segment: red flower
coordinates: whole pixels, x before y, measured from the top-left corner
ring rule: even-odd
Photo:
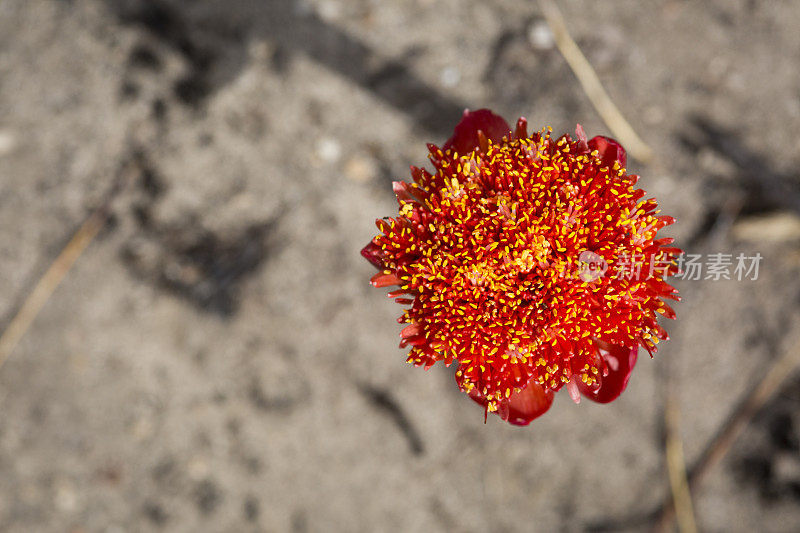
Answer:
[[[641,345],[652,354],[659,340],[669,338],[656,321],[657,314],[676,316],[662,298],[678,299],[676,290],[664,280],[677,270],[674,258],[681,250],[669,247],[673,239],[656,239],[657,231],[675,221],[670,217],[657,216],[656,202],[634,187],[639,177],[625,173],[626,152],[615,140],[601,136],[588,139],[579,125],[574,140],[568,134],[553,140],[548,130],[528,135],[525,118],[519,119],[514,132],[502,118],[485,109],[466,113],[443,149],[428,145],[435,173],[411,166],[412,183],[394,182],[394,189],[400,205],[399,216],[376,221],[381,232],[362,251],[363,256],[381,270],[371,281],[375,287],[400,286],[388,295],[409,307],[398,320],[408,325],[401,332],[401,347],[411,346],[408,362],[428,368],[438,361],[457,362],[456,383],[473,399],[512,424],[525,425],[549,409],[555,392],[565,386],[576,403],[582,395],[603,404],[613,400],[624,391]]]

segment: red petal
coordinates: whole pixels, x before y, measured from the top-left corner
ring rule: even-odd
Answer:
[[[514,425],[523,426],[530,424],[533,420],[546,412],[551,407],[554,396],[553,391],[547,391],[536,382],[530,381],[526,387],[518,392],[512,393],[507,403],[499,406],[496,413],[504,420]],[[486,408],[487,402],[479,393],[476,386],[469,395],[472,399]]]
[[[519,139],[528,138],[527,127],[527,119],[521,116],[516,123],[515,134],[516,138]]]
[[[454,150],[459,154],[466,154],[479,147],[478,131],[482,131],[486,138],[494,142],[499,141],[510,133],[511,129],[505,120],[488,109],[480,109],[476,111],[465,110],[461,120],[455,128],[453,136],[443,145],[445,150],[450,149]]]
[[[595,392],[580,382],[579,386],[583,395],[592,400],[601,403],[608,403],[616,399],[625,389],[628,383],[630,375],[637,360],[638,346],[632,348],[618,345],[609,345],[598,342],[600,348],[608,352],[607,355],[601,351],[601,356],[605,359],[608,365],[608,374],[602,377],[600,386]]]
[[[406,339],[418,336],[422,331],[422,326],[418,323],[411,323],[402,330],[400,334],[402,338]]]
[[[378,288],[385,287],[393,285],[402,285],[401,280],[397,276],[395,272],[387,273],[380,272],[371,278],[370,282],[373,286]]]
[[[675,319],[677,316],[675,311],[666,303],[662,302],[662,307],[655,310],[660,313],[664,316],[669,319]]]
[[[591,151],[588,146],[588,138],[584,130],[580,124],[576,124],[576,136],[578,143],[580,149],[585,153]]]
[[[405,182],[399,181],[392,181],[393,191],[397,197],[398,201],[402,201],[411,202],[415,200],[409,191],[409,184]]]
[[[377,268],[383,268],[383,259],[382,261],[383,254],[381,248],[376,244],[372,241],[361,250],[361,255]]]
[[[663,222],[663,225],[666,226],[674,224],[676,222],[676,218],[675,218],[671,216],[657,216],[659,217],[655,217],[661,222]]]
[[[611,138],[602,136],[597,136],[588,141],[588,145],[591,150],[597,150],[604,166],[605,165],[612,169],[614,161],[618,161],[621,167],[626,167],[627,159],[626,153],[623,147],[615,140]]]

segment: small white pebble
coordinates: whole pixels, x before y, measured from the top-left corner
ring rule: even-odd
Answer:
[[[317,145],[317,152],[320,158],[324,161],[330,163],[338,161],[341,155],[341,146],[337,141],[331,138],[322,138]]]
[[[10,131],[2,129],[0,132],[0,157],[11,153],[16,146],[16,138]]]
[[[317,10],[320,18],[326,21],[335,21],[341,18],[341,6],[338,2],[329,0],[319,4]]]
[[[793,483],[800,482],[800,459],[794,453],[782,452],[776,455],[773,464],[773,476],[777,481],[785,483]]]
[[[442,70],[440,78],[442,85],[448,88],[452,88],[458,85],[461,79],[461,73],[456,67],[450,66]]]
[[[56,508],[63,512],[72,512],[77,508],[78,502],[77,494],[72,484],[66,481],[62,481],[58,483],[55,493],[55,501],[54,501]]]
[[[530,42],[536,49],[545,50],[553,48],[554,44],[554,38],[551,30],[545,20],[539,20],[532,24],[528,32],[528,38]]]

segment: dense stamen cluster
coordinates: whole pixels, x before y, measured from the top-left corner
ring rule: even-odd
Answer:
[[[493,141],[478,131],[477,147],[463,154],[429,145],[434,172],[412,167],[413,183],[395,182],[395,190],[400,205],[399,216],[376,221],[381,233],[364,249],[364,255],[382,269],[372,280],[375,286],[400,285],[390,296],[410,306],[399,319],[404,324],[401,346],[411,346],[408,361],[426,368],[441,360],[448,364],[458,361],[457,380],[463,390],[483,400],[489,410],[495,410],[529,383],[537,383],[548,392],[571,383],[596,391],[616,359],[604,356],[602,345],[642,346],[652,353],[667,333],[656,323],[656,313],[673,317],[673,311],[661,299],[677,294],[663,279],[674,271],[675,248],[669,248],[670,239],[655,239],[659,229],[673,222],[671,218],[658,216],[656,202],[634,187],[639,176],[628,175],[617,160],[604,160],[596,149],[591,151],[580,129],[577,141],[566,135],[555,140],[547,130],[529,136],[522,118],[515,131]],[[581,259],[586,251],[605,262],[609,270],[595,278],[581,275],[586,266]],[[633,261],[641,267],[637,273],[622,272],[620,267]]]

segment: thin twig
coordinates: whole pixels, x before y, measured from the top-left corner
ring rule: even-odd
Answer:
[[[766,375],[758,385],[741,405],[735,414],[723,428],[689,474],[689,480],[690,486],[700,483],[708,472],[723,458],[733,443],[756,414],[779,389],[782,384],[800,365],[800,352],[794,344],[789,352],[773,363]]]
[[[690,490],[687,478],[685,460],[679,426],[680,413],[673,383],[669,383],[665,408],[666,436],[666,460],[669,476],[672,498],[677,513],[679,529],[683,533],[696,533],[697,530]]]
[[[713,439],[697,462],[688,474],[688,490],[696,490],[706,476],[725,456],[733,444],[750,422],[754,416],[780,388],[784,381],[800,367],[800,352],[797,341],[788,343],[788,352],[773,363],[764,377],[739,406]],[[670,525],[675,516],[675,508],[671,501],[663,503],[657,523],[660,530],[665,531]]]
[[[0,369],[32,324],[50,297],[80,256],[98,234],[105,224],[108,218],[112,201],[132,175],[131,169],[128,165],[116,180],[102,204],[91,213],[62,250],[25,300],[0,337]]]
[[[568,31],[561,12],[553,0],[539,0],[540,7],[553,34],[556,45],[575,74],[584,91],[600,116],[619,141],[627,150],[630,155],[643,163],[647,163],[652,159],[653,153],[651,149],[639,136],[627,121],[608,95],[594,70]]]

